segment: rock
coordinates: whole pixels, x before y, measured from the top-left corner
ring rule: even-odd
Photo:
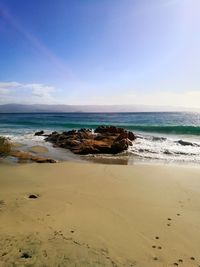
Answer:
[[[78,131],[86,133],[92,133],[92,130],[91,129],[83,128],[82,128]]]
[[[30,194],[28,197],[28,198],[33,199],[37,199],[38,197],[38,195],[34,194]]]
[[[122,139],[119,141],[117,141],[112,144],[111,149],[113,154],[119,153],[128,149],[129,143],[128,144],[128,139]]]
[[[136,138],[136,136],[133,132],[129,131],[128,132],[128,139],[132,141],[134,141]]]
[[[194,146],[199,147],[199,145],[195,143],[190,142],[182,140],[178,140],[177,143],[184,146]]]
[[[124,139],[128,139],[128,135],[129,137],[128,132],[123,132],[122,134],[121,132],[115,140],[116,141],[120,141]]]
[[[35,136],[40,136],[44,135],[44,131],[42,130],[43,131],[39,131],[35,133]]]
[[[126,129],[116,127],[114,126],[99,126],[95,131],[95,133],[99,133],[112,134],[120,134],[119,138],[124,139],[122,138],[127,138],[132,141],[136,139],[136,137],[133,132],[129,131],[124,130]]]
[[[96,129],[94,134],[90,129],[71,130],[67,132],[61,133],[54,132],[48,136],[45,140],[50,142],[59,147],[70,149],[73,153],[78,154],[84,155],[89,154],[114,154],[119,153],[125,150],[127,150],[129,145],[133,145],[131,141],[135,140],[135,135],[131,132],[127,131],[122,128],[118,128],[114,126],[101,126]]]
[[[31,157],[31,159],[33,162],[40,163],[57,163],[58,161],[54,159],[49,158],[37,157]]]
[[[12,152],[11,150],[10,156],[12,156],[18,158],[19,162],[23,163],[26,162],[30,161],[40,163],[56,163],[57,161],[53,159],[50,158],[40,157],[34,155],[29,152],[14,150]]]
[[[167,155],[172,155],[174,153],[170,152],[167,148],[163,153]]]
[[[60,134],[56,132],[52,132],[49,136],[45,138],[45,141],[48,141],[53,143],[58,139],[59,135]]]
[[[159,137],[153,136],[152,139],[152,141],[166,141],[168,139],[164,137]]]
[[[83,142],[79,145],[75,147],[72,147],[71,150],[73,152],[76,154],[86,155],[87,154],[101,154],[103,153],[108,154],[112,153],[111,150],[111,148],[112,142],[108,143],[110,142],[99,141],[93,140],[88,140],[84,142]]]
[[[108,133],[117,134],[125,132],[126,131],[122,128],[120,128],[113,126],[100,126],[96,128],[95,133]]]
[[[12,146],[8,138],[2,137],[0,135],[0,158],[8,156],[10,154],[12,147]]]
[[[77,146],[81,144],[81,141],[72,139],[68,139],[64,141],[65,142],[59,143],[59,145],[60,147],[64,148],[68,148]]]
[[[82,132],[80,131],[77,133],[79,138],[83,140],[84,139],[92,139],[93,137],[91,133],[89,132]]]
[[[105,142],[109,140],[113,140],[114,141],[118,135],[106,134],[96,134],[98,135],[94,136],[94,140],[102,141],[106,141]]]
[[[128,138],[128,144],[129,146],[133,146],[132,140],[131,142]]]

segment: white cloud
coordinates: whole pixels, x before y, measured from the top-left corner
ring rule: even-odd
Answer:
[[[51,103],[53,100],[52,94],[57,90],[54,87],[42,84],[36,83],[32,83],[28,84],[16,82],[0,82],[0,102],[3,103],[15,102],[16,103]]]
[[[0,88],[4,88],[2,89],[7,88],[9,88],[16,87],[14,88],[19,87],[22,85],[20,83],[16,82],[0,82]]]
[[[0,96],[3,95],[9,94],[8,93],[8,91],[6,89],[2,88],[0,88]]]
[[[101,90],[85,90],[83,94],[79,95],[78,91],[63,91],[62,97],[54,93],[58,92],[55,87],[44,84],[38,83],[31,83],[7,82],[0,82],[0,104],[12,103],[31,104],[57,104],[92,105],[147,105],[165,107],[182,107],[189,108],[200,109],[200,90],[190,90],[182,91],[178,92],[174,90],[156,91],[142,92],[138,90],[127,90],[115,91],[114,93],[108,90],[106,94],[104,90],[103,94]]]
[[[41,84],[27,84],[23,85],[23,88],[31,89],[32,91],[33,96],[44,97],[48,97],[52,94],[51,93],[55,92],[55,88],[53,87]]]

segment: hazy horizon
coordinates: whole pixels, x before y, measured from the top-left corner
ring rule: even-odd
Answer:
[[[160,106],[164,108],[168,106],[177,108],[200,109],[200,81],[198,71],[200,67],[200,19],[199,14],[200,2],[196,0],[154,0],[150,1],[112,0],[93,1],[69,0],[50,1],[2,0],[0,4],[0,97],[0,104],[16,103],[21,104],[54,104],[77,105],[139,105]]]
[[[105,112],[112,113],[130,113],[155,112],[195,112],[199,113],[200,109],[188,108],[182,107],[162,106],[156,105],[158,106],[144,105],[69,105],[57,104],[59,105],[51,104],[20,104],[10,103],[8,104],[0,105],[0,113],[32,113],[30,112],[37,113],[52,113],[56,113],[81,112],[96,113],[94,112],[100,113],[98,112],[107,113]]]

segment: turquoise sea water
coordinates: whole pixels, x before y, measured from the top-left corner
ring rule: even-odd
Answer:
[[[0,135],[5,135],[17,141],[34,144],[39,142],[43,142],[43,139],[34,136],[34,132],[41,130],[45,130],[46,132],[55,131],[65,131],[70,129],[87,128],[93,129],[100,125],[115,125],[125,128],[134,132],[138,135],[138,139],[134,143],[133,147],[128,152],[121,156],[131,157],[143,159],[153,159],[171,161],[200,162],[200,113],[164,113],[158,112],[154,113],[150,112],[151,113],[56,113],[40,114],[36,113],[30,114],[0,114]],[[180,140],[180,139],[191,143],[191,145],[182,145],[176,141]]]
[[[75,128],[83,128],[81,127],[93,128],[103,124],[120,126],[130,130],[159,133],[200,135],[200,113],[155,113],[149,112],[151,113],[66,113],[30,114],[0,114],[0,132],[18,133],[29,130],[47,129],[52,130],[65,130]]]

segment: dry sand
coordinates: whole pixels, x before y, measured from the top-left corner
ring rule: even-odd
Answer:
[[[136,266],[145,267],[168,266],[200,266],[200,168],[196,168],[168,166],[118,166],[94,164],[61,163],[57,164],[32,164],[12,166],[0,166],[0,267],[12,267],[34,266],[38,267],[103,266]],[[31,194],[35,198],[28,198]]]

